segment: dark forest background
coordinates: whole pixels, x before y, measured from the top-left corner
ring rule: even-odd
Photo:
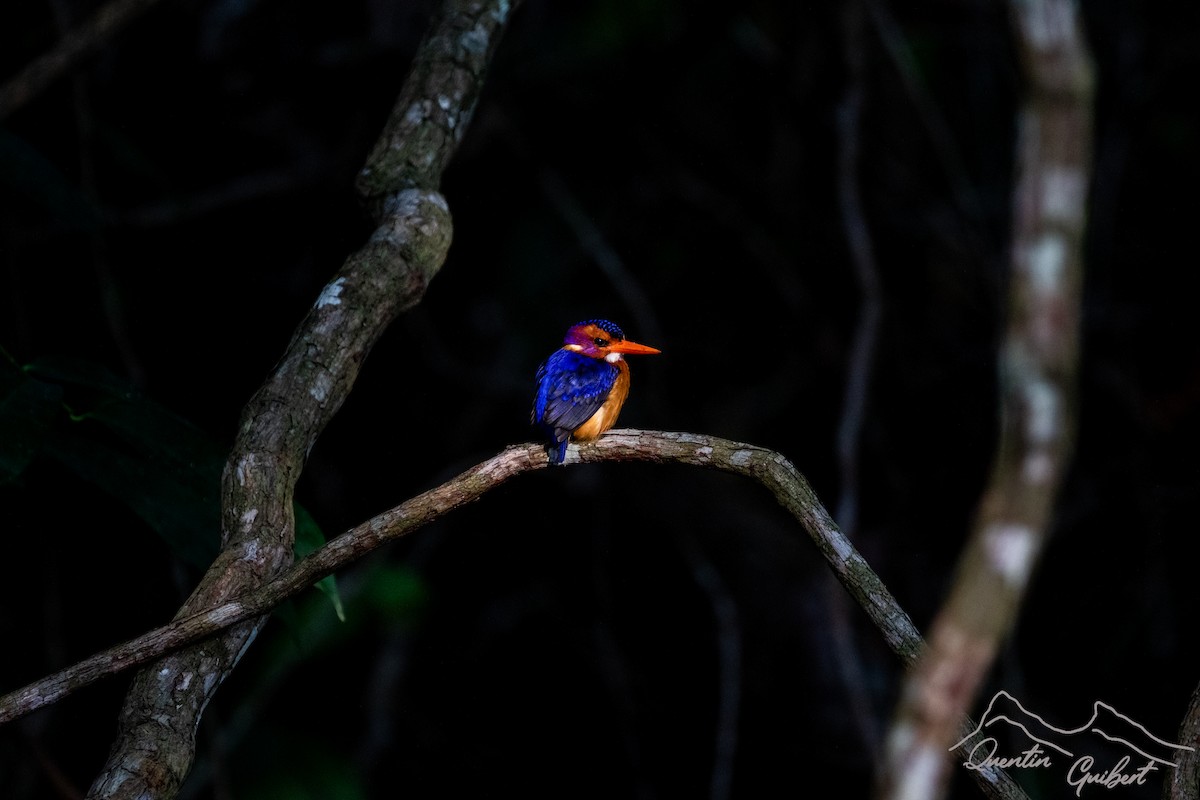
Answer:
[[[420,305],[400,318],[372,353],[349,400],[312,450],[297,496],[312,525],[330,537],[530,435],[533,372],[574,321],[607,316],[664,355],[633,361],[633,391],[620,425],[712,434],[779,450],[808,477],[831,512],[843,497],[836,443],[863,294],[852,265],[839,191],[854,180],[871,237],[883,314],[858,445],[855,542],[922,630],[948,587],[991,461],[996,430],[996,344],[1005,296],[1016,115],[1022,84],[1003,3],[688,3],[675,0],[525,0],[501,43],[470,130],[442,185],[456,225],[450,257]],[[0,124],[0,387],[35,375],[45,403],[5,408],[0,435],[9,437],[0,507],[0,693],[169,620],[216,544],[217,474],[242,410],[329,277],[372,229],[352,184],[396,97],[433,3],[165,0]],[[207,711],[186,798],[707,797],[730,741],[732,797],[803,796],[829,775],[845,797],[865,796],[902,670],[860,612],[840,619],[835,586],[807,536],[762,489],[738,478],[678,467],[609,463],[525,476],[337,576],[344,623],[325,595],[311,591],[275,616]],[[1056,726],[1082,725],[1099,699],[1171,740],[1200,676],[1195,630],[1200,411],[1200,317],[1194,313],[1195,186],[1200,185],[1200,8],[1184,3],[1091,0],[1082,6],[1097,73],[1095,168],[1087,242],[1078,449],[1050,541],[1014,634],[980,700],[1003,687]],[[0,798],[79,797],[105,759],[128,675],[119,675],[0,731]],[[98,3],[24,0],[0,6],[0,81],[12,76]],[[1066,786],[1016,773],[1032,796],[1065,797]],[[838,128],[850,92],[862,97],[858,125]],[[721,703],[736,702],[735,725],[719,723]],[[848,144],[860,154],[853,174],[840,166]],[[956,795],[978,796],[960,773]],[[848,652],[861,679],[844,680]]]

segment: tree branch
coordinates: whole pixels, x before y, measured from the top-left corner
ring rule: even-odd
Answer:
[[[175,619],[170,623],[89,658],[0,699],[0,725],[31,712],[101,679],[256,618],[338,569],[478,498],[516,475],[545,468],[548,464],[541,444],[523,444],[510,447],[439,486],[422,493],[336,537],[274,579],[236,597]],[[801,474],[782,455],[759,447],[696,434],[625,430],[611,431],[597,441],[569,447],[567,462],[634,461],[672,462],[712,468],[749,477],[764,485],[807,531],[849,591],[867,611],[890,644],[909,663],[921,646],[919,633],[880,580],[840,532]]]
[[[1191,749],[1179,751],[1178,766],[1172,771],[1164,786],[1163,796],[1165,800],[1196,800],[1200,795],[1200,685],[1193,692],[1186,712],[1180,726],[1176,742]]]
[[[861,177],[861,121],[867,68],[863,0],[853,0],[842,6],[841,19],[847,78],[837,109],[837,198],[844,235],[862,298],[847,360],[842,407],[837,429],[835,450],[839,481],[835,518],[848,536],[858,541],[861,481],[860,457],[883,310],[883,294],[872,236],[863,205],[859,185]],[[875,710],[860,653],[855,646],[854,629],[846,597],[830,584],[827,601],[832,657],[845,688],[852,717],[873,764],[880,760],[881,723]]]
[[[482,87],[483,76],[511,8],[505,0],[447,0],[431,23],[392,114],[363,171],[359,187],[379,223],[366,245],[350,256],[313,305],[271,376],[248,403],[222,479],[222,550],[176,618],[195,622],[197,614],[229,614],[228,602],[244,610],[243,598],[291,564],[294,537],[293,490],[308,451],[348,394],[368,351],[397,314],[417,303],[444,261],[451,238],[451,219],[445,200],[437,191],[441,175],[466,129]],[[89,791],[89,798],[149,798],[174,796],[191,766],[195,751],[195,732],[207,703],[249,646],[264,621],[265,604],[237,617],[237,625],[184,651],[176,652],[136,674],[119,717],[120,732],[107,763]]]
[[[548,467],[543,445],[537,444],[514,445],[443,484],[418,495],[336,537],[273,580],[218,605],[176,620],[0,698],[0,725],[30,713],[103,678],[260,617],[279,604],[337,570],[467,504],[514,477]],[[797,520],[827,560],[839,580],[877,626],[892,649],[907,664],[914,664],[923,646],[919,632],[886,587],[835,524],[801,473],[779,453],[752,445],[691,433],[626,430],[612,430],[596,441],[568,447],[567,464],[612,461],[643,461],[686,464],[736,474],[758,481]],[[992,797],[1023,797],[1002,771],[975,773]]]
[[[888,741],[882,797],[935,798],[944,795],[949,775],[948,747],[961,737],[961,724],[1001,644],[1013,626],[1022,597],[1052,521],[1053,507],[1073,453],[1082,274],[1082,244],[1090,169],[1093,77],[1074,1],[1068,0],[1011,0],[1017,37],[1030,85],[1028,96],[1021,111],[1008,320],[1000,355],[1001,429],[994,464],[953,589],[933,624],[926,653],[908,677]]]
[[[91,51],[97,48],[135,18],[155,4],[159,0],[112,0],[97,10],[88,20],[66,33],[53,48],[30,63],[0,88],[0,119],[4,119],[39,93]]]

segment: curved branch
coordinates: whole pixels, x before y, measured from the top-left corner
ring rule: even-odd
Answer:
[[[514,445],[441,485],[412,498],[338,536],[269,582],[185,616],[0,698],[0,725],[57,701],[103,677],[128,669],[259,617],[327,575],[469,503],[517,475],[545,468],[548,464],[541,444]],[[834,523],[803,476],[780,454],[760,447],[697,434],[616,429],[593,442],[569,446],[567,464],[612,461],[672,462],[710,468],[750,477],[765,486],[800,523],[830,563],[837,577],[882,630],[885,639],[907,664],[913,661],[922,644],[918,631],[898,603]]]
[[[174,621],[0,698],[0,724],[26,715],[100,679],[254,619],[333,572],[471,502],[510,479],[548,466],[542,444],[516,444],[443,484],[418,495],[336,537],[273,580],[220,605]],[[796,518],[829,563],[836,576],[880,630],[888,644],[907,666],[915,663],[924,646],[918,630],[894,597],[833,521],[802,474],[781,454],[761,447],[698,434],[625,429],[610,431],[596,441],[569,445],[566,464],[612,461],[645,461],[682,464],[719,470],[753,479],[769,490],[777,502]],[[973,774],[990,797],[1019,798],[1025,796],[1001,769],[981,769]]]
[[[26,715],[100,679],[254,619],[333,572],[473,501],[510,479],[548,466],[542,444],[516,444],[443,484],[418,495],[336,537],[273,580],[230,601],[174,621],[0,698],[0,724]],[[611,461],[645,461],[682,464],[713,469],[747,477],[763,485],[784,508],[795,517],[829,563],[838,579],[874,622],[891,648],[907,664],[913,664],[924,646],[918,630],[884,584],[838,528],[802,474],[781,454],[761,447],[698,434],[625,429],[609,431],[598,440],[568,447],[566,464]],[[1001,770],[974,773],[992,797],[1023,797]]]
[[[446,0],[421,44],[394,111],[363,172],[372,179],[362,191],[379,225],[363,248],[350,255],[310,309],[271,376],[248,403],[222,481],[222,550],[175,619],[188,621],[254,591],[291,564],[294,536],[293,491],[309,449],[347,396],[372,345],[400,312],[416,304],[444,261],[451,238],[451,219],[445,200],[437,191],[440,177],[470,119],[489,62],[512,6],[505,0]],[[185,650],[171,654],[136,674],[119,717],[120,732],[107,762],[89,791],[88,798],[149,798],[174,796],[190,769],[195,751],[195,732],[207,703],[250,645],[265,620],[266,605],[236,617],[238,624]]]

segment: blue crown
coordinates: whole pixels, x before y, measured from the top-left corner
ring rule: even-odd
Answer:
[[[594,325],[607,333],[616,340],[624,340],[625,336],[621,328],[613,322],[603,319],[592,319],[577,323],[574,327],[583,327],[589,325]]]

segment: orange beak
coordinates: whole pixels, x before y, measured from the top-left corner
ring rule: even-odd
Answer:
[[[658,349],[627,340],[612,342],[607,349],[611,352],[615,352],[625,354],[658,354],[662,352]]]

